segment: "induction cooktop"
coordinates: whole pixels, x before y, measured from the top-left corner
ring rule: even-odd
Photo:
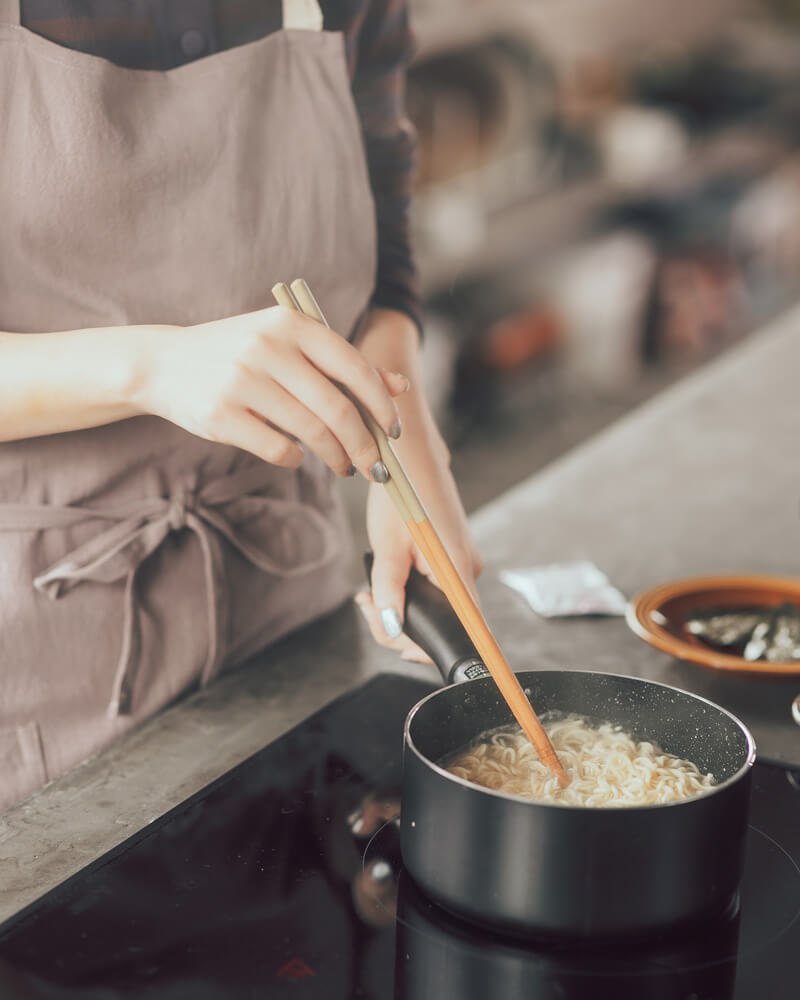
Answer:
[[[738,908],[706,927],[636,945],[508,940],[488,930],[463,924],[428,901],[402,869],[397,834],[403,722],[409,708],[434,686],[400,675],[382,675],[334,702],[0,926],[0,996],[3,1000],[147,998],[151,1000],[233,1000],[271,997],[301,1000],[528,1000],[648,1000],[795,1000],[800,994],[800,772],[755,764],[745,869]]]

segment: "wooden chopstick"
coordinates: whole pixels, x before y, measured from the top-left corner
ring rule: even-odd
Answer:
[[[383,430],[370,413],[345,387],[340,385],[341,389],[356,406],[368,429],[378,445],[380,455],[390,474],[390,478],[384,486],[415,542],[433,570],[435,555],[430,551],[427,539],[417,531],[417,525],[427,521],[427,516],[417,494],[392,448]],[[306,315],[329,327],[322,311],[304,279],[296,279],[289,288],[283,283],[276,284],[271,291],[279,304],[302,311]],[[458,595],[453,594],[449,599],[460,620],[467,616],[467,607],[462,607]],[[460,610],[455,607],[457,601]]]
[[[404,523],[434,572],[436,556],[431,550],[427,538],[418,531],[418,525],[430,523],[421,501],[385,433],[369,411],[343,387],[342,388],[354,403],[378,446],[380,455],[390,474],[390,478],[384,486],[387,490]],[[329,327],[320,307],[304,279],[296,279],[291,285],[290,294],[304,313]],[[451,593],[448,598],[462,621],[467,612],[467,608],[460,599],[460,595]],[[461,612],[456,607],[457,603]]]
[[[356,406],[361,417],[377,444],[381,458],[389,472],[390,478],[384,485],[396,508],[400,511],[404,521],[410,516],[397,474],[399,463],[389,445],[388,440],[383,430],[370,413],[345,387],[337,383],[339,387]],[[329,327],[327,322],[309,287],[303,279],[293,281],[290,290],[284,283],[279,283],[272,288],[273,294],[279,304],[291,306],[295,302],[294,307],[308,316]]]
[[[474,599],[448,554],[404,468],[394,452],[384,431],[358,400],[342,387],[356,407],[377,444],[381,457],[391,476],[385,487],[412,537],[428,563],[438,582],[522,729],[544,763],[554,774],[562,788],[570,781],[542,725]],[[279,304],[297,309],[328,326],[321,309],[304,280],[296,279],[288,289],[282,282],[271,290]]]

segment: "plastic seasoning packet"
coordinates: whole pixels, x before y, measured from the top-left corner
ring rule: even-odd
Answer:
[[[503,570],[499,574],[500,580],[509,587],[522,595],[533,610],[544,617],[595,615],[625,615],[626,598],[594,563],[587,561],[575,561],[532,567]]]

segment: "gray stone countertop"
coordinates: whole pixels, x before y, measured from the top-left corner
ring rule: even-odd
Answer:
[[[796,575],[800,569],[800,408],[800,311],[788,313],[708,367],[687,378],[477,513],[471,522],[487,566],[479,587],[487,617],[514,668],[591,669],[642,676],[697,692],[734,710],[752,727],[763,758],[800,766],[800,729],[791,721],[790,702],[800,690],[800,678],[732,677],[671,659],[633,636],[621,618],[541,620],[496,578],[498,569],[583,558],[595,561],[627,595],[673,578],[719,572],[757,572]],[[270,648],[263,655],[154,718],[124,740],[0,816],[0,921],[4,920],[337,697],[381,671],[402,671],[433,679],[434,669],[410,665],[374,645],[357,611],[350,605]]]

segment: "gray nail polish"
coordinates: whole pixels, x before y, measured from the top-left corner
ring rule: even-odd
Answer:
[[[383,860],[377,860],[372,865],[368,872],[370,878],[373,883],[380,884],[385,882],[394,875],[392,868],[389,863]]]
[[[402,624],[396,610],[392,608],[381,609],[380,615],[383,627],[387,635],[391,639],[397,639],[402,633]]]
[[[350,465],[347,471],[347,476],[352,477],[356,474],[357,470],[355,466],[354,465]]]
[[[390,477],[388,469],[382,461],[378,461],[370,468],[370,476],[373,481],[382,484],[388,482]]]
[[[401,436],[402,430],[402,421],[398,418],[392,425],[389,431],[389,436],[393,439],[397,439]]]

